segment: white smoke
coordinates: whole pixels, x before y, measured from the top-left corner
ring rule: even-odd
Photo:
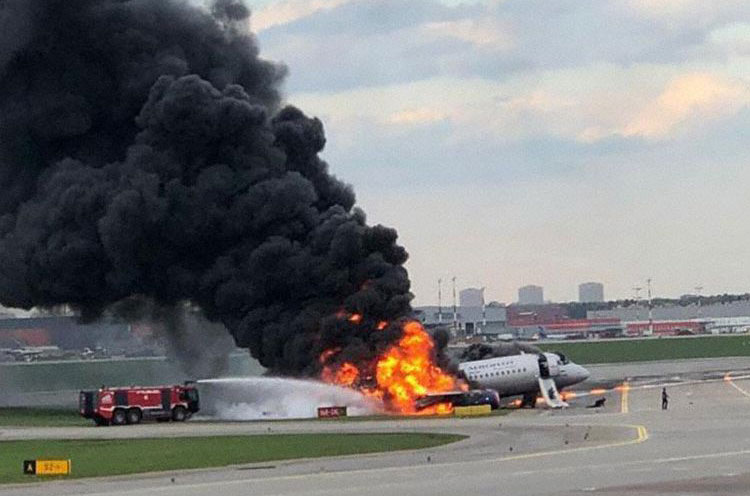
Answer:
[[[315,418],[319,407],[346,406],[348,416],[359,416],[377,413],[383,411],[380,402],[351,389],[310,380],[264,377],[224,378],[203,380],[199,381],[203,416],[221,420],[248,420],[290,418]]]

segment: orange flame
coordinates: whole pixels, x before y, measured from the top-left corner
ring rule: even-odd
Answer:
[[[332,349],[326,350],[320,355],[319,359],[319,363],[324,364],[334,355],[338,353],[342,349],[338,348],[334,348]]]
[[[359,377],[359,371],[356,366],[348,362],[344,362],[335,372],[329,367],[324,368],[323,375],[324,380],[344,386],[352,386]]]
[[[425,394],[443,392],[466,388],[465,384],[461,383],[455,378],[441,370],[434,362],[434,343],[429,335],[419,323],[414,321],[404,324],[403,335],[397,344],[393,345],[376,361],[374,369],[376,384],[374,388],[361,388],[364,394],[383,399],[387,408],[401,414],[450,414],[453,406],[449,403],[439,404],[420,410],[416,406],[416,400]],[[360,371],[354,364],[346,362],[334,370],[328,367],[324,368],[322,375],[324,381],[351,387],[360,376]]]
[[[356,313],[349,316],[348,320],[353,323],[358,324],[362,321],[363,317],[361,314],[356,314]]]
[[[376,329],[380,331],[385,329],[387,327],[388,323],[385,321],[381,321],[377,323]]]

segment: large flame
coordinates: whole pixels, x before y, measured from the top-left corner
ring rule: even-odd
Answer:
[[[400,340],[377,359],[374,368],[374,384],[368,385],[357,383],[362,374],[357,366],[349,362],[323,368],[321,378],[327,382],[358,388],[364,393],[381,399],[388,410],[403,414],[422,414],[449,413],[453,410],[451,404],[437,404],[421,410],[416,407],[416,399],[427,394],[465,389],[466,385],[442,370],[435,362],[434,342],[419,322],[411,321],[403,325],[403,334]],[[325,351],[321,356],[321,363],[325,363],[339,351],[335,349]],[[348,318],[352,322],[361,323],[361,315],[356,319]],[[382,330],[385,326],[378,322],[376,329]]]

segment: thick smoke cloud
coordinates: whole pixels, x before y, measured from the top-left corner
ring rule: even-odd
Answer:
[[[0,4],[0,26],[14,26],[16,32],[0,36],[0,248],[0,303],[23,308],[70,303],[87,318],[95,318],[127,299],[146,300],[162,308],[198,307],[209,320],[226,325],[238,343],[273,371],[298,375],[317,373],[320,352],[340,347],[336,360],[366,361],[401,335],[397,324],[373,333],[378,321],[394,322],[409,313],[409,281],[403,265],[407,257],[393,229],[368,226],[350,187],[332,176],[318,154],[326,144],[322,124],[290,106],[282,108],[278,89],[287,69],[259,58],[256,40],[246,31],[248,11],[240,2],[221,0],[206,11],[177,0],[6,0]],[[359,325],[341,317],[353,311],[366,317]]]

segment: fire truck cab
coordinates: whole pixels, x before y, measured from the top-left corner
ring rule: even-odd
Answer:
[[[79,395],[79,411],[82,417],[93,419],[97,425],[111,425],[138,424],[143,420],[172,421],[185,421],[194,413],[199,411],[199,397],[197,388],[187,382],[185,385],[180,385],[145,387],[134,386],[130,387],[102,387],[95,391],[81,391]]]

